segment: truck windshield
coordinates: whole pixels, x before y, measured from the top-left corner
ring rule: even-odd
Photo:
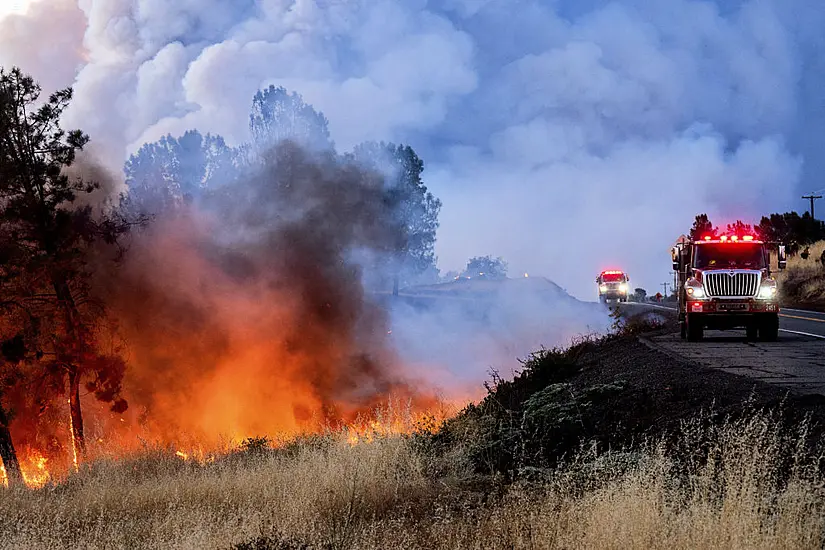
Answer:
[[[696,245],[695,262],[694,268],[703,269],[724,269],[737,268],[760,269],[765,267],[765,258],[761,244],[727,243],[709,243]]]

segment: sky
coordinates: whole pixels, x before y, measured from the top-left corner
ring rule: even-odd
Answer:
[[[224,135],[231,144],[247,139],[247,116],[254,91],[273,83],[297,92],[329,118],[332,137],[341,152],[369,139],[410,143],[425,161],[425,182],[443,203],[436,251],[442,271],[460,269],[472,255],[503,256],[515,276],[525,272],[550,278],[579,299],[596,299],[595,275],[606,267],[626,269],[633,284],[654,292],[670,278],[669,247],[702,211],[721,224],[740,218],[757,221],[763,213],[808,208],[800,194],[823,188],[825,107],[825,10],[817,0],[673,0],[653,3],[640,0],[266,0],[38,0],[24,13],[0,16],[0,66],[20,65],[48,90],[73,85],[76,98],[63,123],[90,133],[93,153],[115,173],[142,143],[195,128]],[[7,13],[10,0],[0,0]]]
[[[0,3],[0,17],[10,14],[15,14],[24,13],[28,8],[31,0],[3,0]]]

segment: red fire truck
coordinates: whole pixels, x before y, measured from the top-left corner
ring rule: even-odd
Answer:
[[[706,235],[693,240],[682,235],[671,251],[673,270],[677,273],[679,314],[682,338],[692,341],[702,340],[704,329],[727,330],[744,326],[748,339],[772,341],[778,337],[780,307],[778,301],[777,284],[771,275],[770,252],[777,245],[777,267],[783,270],[786,266],[785,246],[778,243],[767,243],[754,234],[728,234],[724,235]]]
[[[619,302],[626,302],[628,297],[629,289],[629,276],[621,270],[605,270],[600,273],[596,280],[600,302],[605,303],[611,300],[615,300]]]

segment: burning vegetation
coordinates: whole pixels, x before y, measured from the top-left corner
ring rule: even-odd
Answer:
[[[117,201],[95,202],[113,183],[90,180],[75,158],[89,140],[81,131],[62,131],[57,122],[73,96],[69,88],[42,101],[37,83],[17,69],[0,73],[0,292],[2,356],[0,443],[5,483],[39,486],[97,456],[115,456],[159,445],[184,458],[238,445],[244,440],[266,434],[289,435],[350,427],[352,442],[370,437],[371,411],[388,399],[403,400],[419,415],[438,404],[430,388],[406,375],[388,339],[389,323],[385,311],[369,298],[364,281],[397,286],[412,260],[430,256],[438,203],[412,175],[423,167],[409,148],[375,145],[343,158],[317,140],[300,138],[272,140],[272,99],[299,102],[278,88],[257,96],[252,122],[254,143],[232,150],[210,135],[200,145],[212,152],[199,182],[167,179],[136,156],[126,173],[142,174]],[[403,160],[400,178],[390,181],[380,168],[382,151]]]

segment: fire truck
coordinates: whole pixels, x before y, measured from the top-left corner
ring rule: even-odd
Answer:
[[[778,336],[780,307],[778,301],[776,280],[771,276],[770,252],[776,245],[778,270],[786,269],[786,254],[784,244],[766,242],[751,234],[743,235],[730,234],[726,235],[706,235],[694,240],[681,236],[671,250],[673,271],[677,274],[679,317],[682,338],[693,342],[701,340],[705,329],[726,330],[745,327],[747,340],[775,341]]]
[[[599,299],[601,303],[605,303],[610,300],[615,300],[621,302],[626,302],[629,290],[629,276],[621,270],[605,270],[600,273],[596,280],[598,287]]]

